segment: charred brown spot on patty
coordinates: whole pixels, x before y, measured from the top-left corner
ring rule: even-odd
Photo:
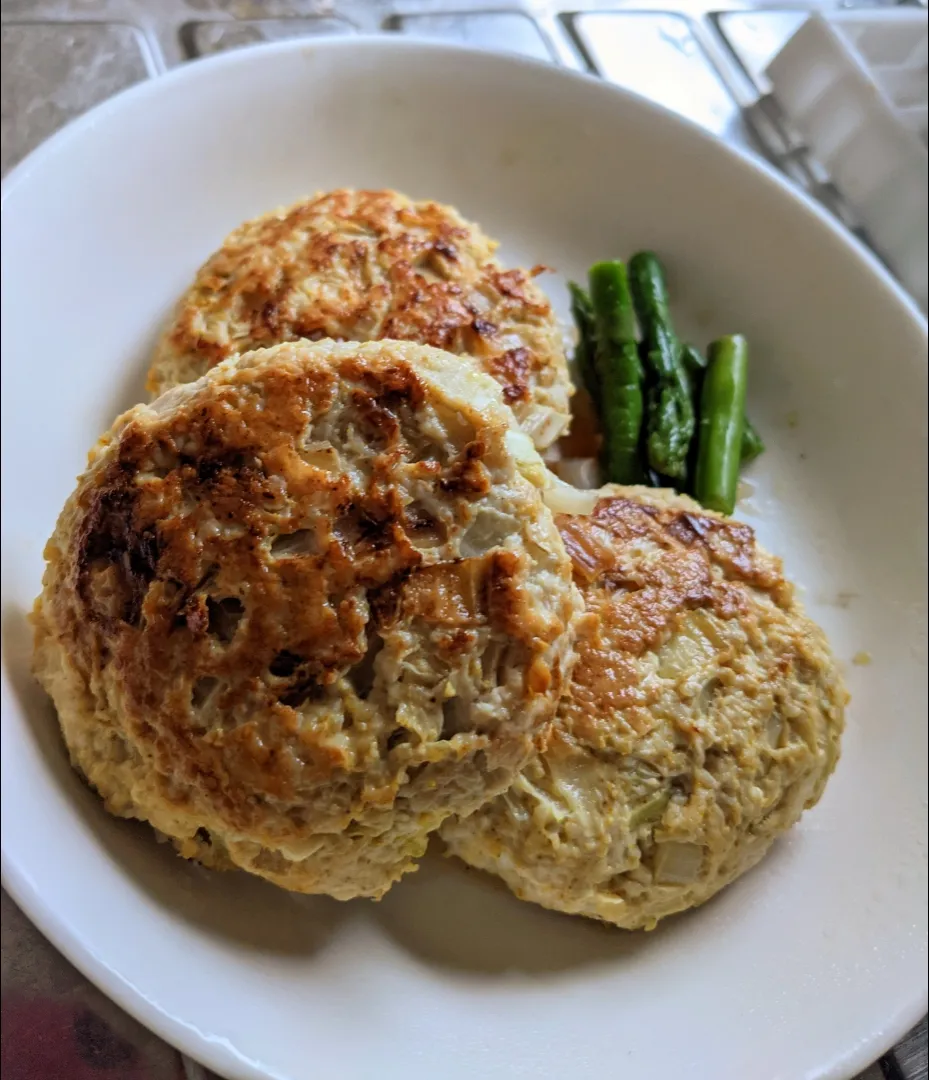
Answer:
[[[543,268],[503,270],[492,255],[496,245],[449,208],[430,202],[413,203],[393,191],[335,191],[312,198],[239,227],[207,262],[178,308],[150,370],[148,386],[154,394],[177,382],[191,380],[233,354],[296,339],[370,340],[395,339],[426,344],[472,358],[501,383],[508,403],[527,419],[536,405],[567,417],[571,390],[560,333],[549,302],[531,279]]]

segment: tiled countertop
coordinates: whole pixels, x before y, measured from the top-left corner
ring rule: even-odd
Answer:
[[[372,32],[409,33],[513,52],[596,73],[662,103],[721,136],[767,157],[854,227],[823,174],[784,125],[765,92],[762,68],[813,4],[742,3],[713,5],[711,0],[581,0],[577,3],[515,2],[499,8],[479,0],[411,0],[407,4],[375,0],[2,0],[0,38],[2,77],[2,170],[3,174],[58,127],[119,90],[201,56],[257,42],[303,36]],[[105,998],[55,952],[4,894],[2,900],[3,1080],[204,1080],[206,1073],[157,1039]],[[927,1025],[925,1020],[902,1044],[863,1074],[860,1080],[927,1080]]]

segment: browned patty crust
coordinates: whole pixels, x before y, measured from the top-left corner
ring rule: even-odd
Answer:
[[[554,714],[572,654],[573,621],[580,605],[562,542],[531,474],[541,466],[492,380],[451,355],[405,343],[334,344],[300,342],[242,356],[122,417],[98,446],[48,545],[44,591],[37,605],[37,673],[54,699],[72,757],[115,813],[147,819],[188,854],[218,865],[237,865],[297,891],[380,896],[422,851],[430,834],[450,812],[468,813],[507,785]]]
[[[237,228],[206,262],[182,300],[154,355],[147,386],[154,396],[176,383],[191,381],[232,354],[300,338],[346,340],[398,339],[425,344],[471,358],[500,383],[505,400],[539,448],[550,445],[568,427],[571,388],[560,330],[547,298],[532,280],[540,270],[505,269],[493,256],[497,245],[453,209],[434,202],[415,202],[393,191],[359,191],[339,189],[264,215]]]

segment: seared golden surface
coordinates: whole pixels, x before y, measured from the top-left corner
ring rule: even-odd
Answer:
[[[502,402],[498,385],[456,357],[422,346],[385,342],[364,345],[299,342],[236,357],[206,375],[124,415],[98,445],[47,546],[44,591],[36,605],[36,672],[54,700],[73,761],[117,814],[145,819],[175,842],[182,854],[220,866],[237,865],[297,891],[379,896],[420,856],[431,833],[450,812],[467,813],[506,788],[552,717],[572,658],[573,625],[580,603],[562,541],[537,487],[541,462]]]
[[[775,838],[817,801],[838,757],[846,694],[821,631],[803,615],[778,561],[758,548],[750,527],[705,511],[688,498],[642,489],[607,488],[591,516],[560,516],[557,520],[589,611],[598,621],[578,644],[578,663],[545,752],[529,764],[507,792],[465,820],[450,820],[441,831],[451,851],[476,867],[498,873],[518,896],[557,910],[599,918],[627,928],[651,927],[662,917],[703,902],[759,860]]]
[[[473,358],[502,385],[504,398],[539,447],[549,446],[568,427],[571,389],[560,332],[547,299],[531,279],[539,270],[503,269],[493,256],[496,244],[451,208],[431,202],[413,202],[396,192],[337,190],[267,214],[236,229],[200,270],[157,349],[148,378],[153,396],[176,384],[191,381],[231,354],[299,338],[349,340],[397,339],[426,344]]]

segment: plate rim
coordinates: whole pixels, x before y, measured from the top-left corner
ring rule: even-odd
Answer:
[[[183,63],[165,73],[155,75],[121,91],[73,119],[41,143],[10,171],[0,185],[0,215],[5,211],[7,200],[48,159],[116,112],[138,105],[176,83],[210,78],[227,68],[262,63],[277,54],[335,50],[358,50],[461,55],[476,60],[544,71],[549,77],[596,85],[598,92],[631,103],[631,107],[668,119],[728,156],[732,162],[779,190],[783,196],[817,218],[897,304],[900,318],[906,318],[927,338],[927,317],[875,254],[823,207],[763,159],[706,131],[700,125],[645,97],[588,72],[572,70],[543,60],[426,39],[378,34],[357,34],[259,44]],[[263,1063],[249,1061],[228,1044],[224,1044],[170,1014],[104,962],[39,893],[25,868],[8,855],[0,836],[0,883],[23,913],[67,960],[117,1005],[181,1053],[233,1080],[292,1080]],[[925,987],[905,1005],[817,1073],[818,1080],[847,1080],[871,1065],[920,1021],[929,1009],[929,988]],[[1,712],[18,711],[17,696],[8,674],[4,633]]]
[[[771,183],[787,197],[813,214],[864,263],[926,332],[928,318],[881,260],[828,210],[762,158],[711,133],[692,120],[636,92],[620,86],[590,72],[571,69],[547,61],[512,53],[505,53],[410,36],[367,33],[263,43],[229,50],[212,56],[183,62],[166,72],[151,76],[122,90],[65,124],[31,151],[0,181],[0,214],[10,196],[46,158],[115,111],[159,93],[163,86],[198,78],[279,53],[350,49],[443,53],[532,69],[568,81],[576,81],[598,87],[598,92],[616,95],[689,130],[706,144],[715,146],[733,161]]]

